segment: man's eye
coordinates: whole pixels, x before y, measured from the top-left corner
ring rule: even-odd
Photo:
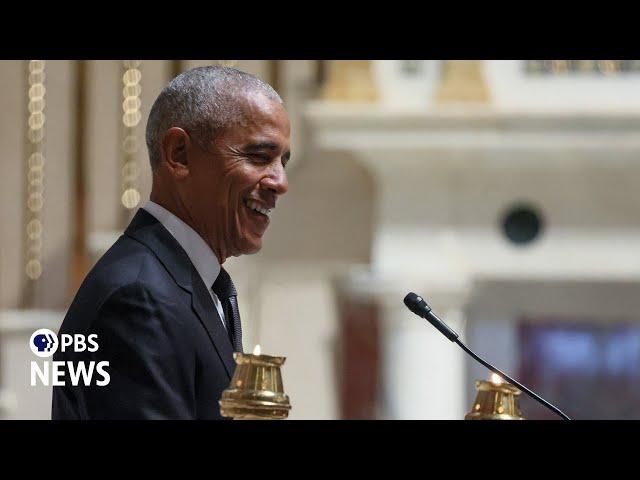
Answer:
[[[251,157],[256,160],[262,162],[268,162],[272,159],[271,158],[269,155],[265,154],[252,154]]]

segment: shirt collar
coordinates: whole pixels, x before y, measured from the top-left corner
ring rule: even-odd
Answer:
[[[143,207],[146,211],[152,215],[166,228],[185,251],[204,282],[209,290],[220,273],[221,266],[216,255],[206,243],[199,234],[175,215],[156,203],[148,200]]]

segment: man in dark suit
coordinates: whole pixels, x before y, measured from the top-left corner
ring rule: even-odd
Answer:
[[[136,214],[126,231],[87,275],[64,320],[59,333],[97,335],[98,351],[75,352],[58,350],[53,359],[70,362],[108,361],[109,384],[72,385],[67,374],[65,386],[53,387],[52,419],[221,419],[218,401],[224,389],[228,386],[235,367],[233,351],[242,351],[241,326],[235,287],[222,265],[229,257],[258,252],[278,197],[289,188],[284,168],[290,156],[290,124],[280,96],[268,85],[252,75],[226,67],[203,67],[184,72],[167,85],[155,101],[147,122],[146,139],[153,175],[151,198]]]

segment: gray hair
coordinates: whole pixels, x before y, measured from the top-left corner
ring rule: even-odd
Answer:
[[[163,133],[171,127],[182,127],[204,150],[208,150],[216,134],[231,126],[239,124],[244,119],[243,101],[251,92],[261,93],[271,100],[283,103],[281,98],[271,86],[256,76],[233,68],[220,66],[205,66],[185,71],[172,80],[161,92],[152,106],[146,126],[146,141],[152,170],[161,163],[160,144]]]

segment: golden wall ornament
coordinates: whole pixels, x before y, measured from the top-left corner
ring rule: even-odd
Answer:
[[[441,85],[437,92],[436,97],[437,102],[441,104],[452,103],[488,103],[490,99],[489,90],[483,72],[483,63],[479,60],[448,60],[441,62]]]
[[[321,99],[329,101],[358,102],[374,102],[378,100],[379,96],[375,82],[372,62],[369,60],[332,60],[327,62],[327,80],[321,90]]]
[[[25,273],[30,282],[38,280],[42,274],[42,246],[43,232],[42,211],[44,206],[45,142],[45,130],[46,118],[45,114],[46,96],[45,77],[45,60],[29,60],[27,64],[28,104],[27,129],[26,194],[26,208]],[[27,295],[32,297],[32,293]]]

